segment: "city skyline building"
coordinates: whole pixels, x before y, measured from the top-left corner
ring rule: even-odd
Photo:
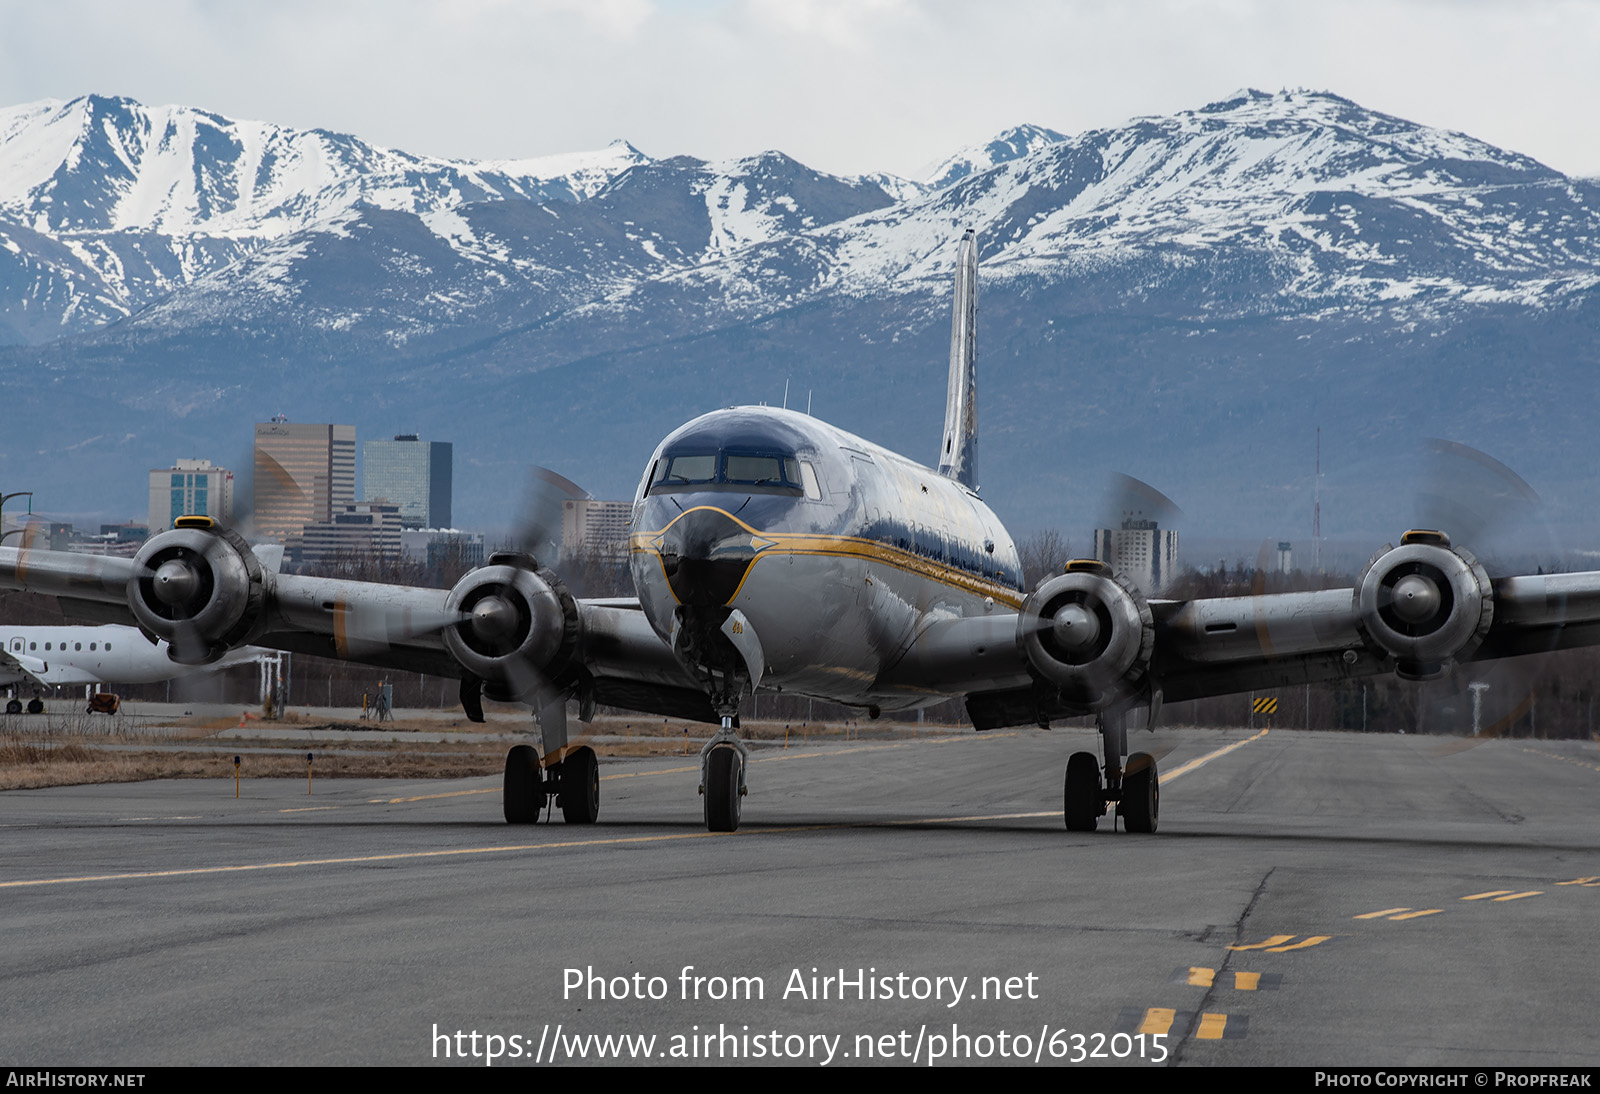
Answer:
[[[580,553],[619,555],[627,554],[632,504],[627,501],[611,501],[588,498],[565,500],[562,504],[562,553],[569,558]]]
[[[1120,529],[1096,529],[1094,533],[1094,558],[1109,564],[1116,573],[1124,575],[1149,596],[1157,593],[1178,573],[1178,531],[1169,529],[1163,531],[1155,520],[1145,519],[1139,511],[1124,511]]]
[[[450,527],[453,477],[453,446],[452,442],[420,441],[418,434],[397,434],[390,440],[369,440],[363,444],[363,496],[370,500],[384,499],[398,507],[403,527],[410,529]]]
[[[351,425],[292,423],[280,416],[269,422],[255,424],[254,474],[253,478],[255,535],[292,547],[297,546],[306,524],[330,521],[334,512],[355,502],[355,427]]]
[[[148,528],[151,535],[172,528],[177,518],[186,515],[209,516],[223,522],[231,521],[234,513],[235,473],[231,470],[217,466],[205,459],[177,459],[170,468],[152,469],[149,473],[149,492]]]
[[[327,520],[311,522],[303,527],[300,557],[305,564],[317,565],[355,556],[372,556],[399,559],[402,549],[402,532],[398,507],[390,504],[366,501],[340,506]]]

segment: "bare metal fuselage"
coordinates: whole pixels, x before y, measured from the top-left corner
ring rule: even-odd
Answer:
[[[716,411],[680,427],[658,446],[635,499],[630,564],[642,607],[655,631],[672,646],[688,611],[722,617],[738,610],[758,637],[765,662],[761,688],[892,710],[929,703],[951,693],[896,669],[928,626],[935,620],[992,616],[1000,630],[1013,632],[1023,591],[1017,550],[1001,523],[974,492],[939,473],[803,414],[761,406]],[[723,483],[661,483],[663,461],[683,453],[770,453],[808,465],[802,486],[787,489]]]

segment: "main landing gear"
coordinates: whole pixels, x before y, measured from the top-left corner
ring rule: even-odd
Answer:
[[[742,798],[748,792],[744,776],[749,753],[734,731],[734,718],[725,714],[721,720],[721,728],[707,743],[701,753],[701,779],[700,792],[703,796],[705,822],[708,832],[733,832],[739,828]]]
[[[561,699],[540,710],[539,717],[546,761],[543,765],[535,749],[527,745],[513,746],[506,758],[503,788],[504,819],[510,824],[532,824],[538,821],[548,799],[554,798],[568,824],[593,824],[597,821],[599,801],[599,774],[596,754],[588,745],[572,748],[567,745],[565,700]]]
[[[1126,712],[1118,711],[1100,715],[1098,725],[1102,736],[1105,782],[1101,783],[1101,766],[1092,753],[1078,752],[1069,757],[1064,784],[1064,821],[1068,831],[1094,831],[1099,819],[1113,803],[1127,831],[1135,833],[1152,833],[1157,830],[1159,811],[1159,778],[1156,759],[1144,751],[1129,756],[1125,769],[1121,760],[1126,751]]]

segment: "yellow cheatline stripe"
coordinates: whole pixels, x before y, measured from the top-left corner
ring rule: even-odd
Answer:
[[[1270,730],[1264,729],[1252,736],[1221,748],[1190,761],[1175,769],[1159,775],[1159,782],[1164,784],[1170,780],[1175,779],[1219,757],[1267,735]]]
[[[755,554],[755,562],[769,554],[784,553],[824,557],[862,557],[902,570],[918,574],[981,596],[988,596],[1013,608],[1020,608],[1023,598],[1016,590],[976,576],[966,571],[927,559],[910,551],[865,538],[812,533],[791,533],[759,531],[735,516],[716,506],[696,506],[676,516],[665,528],[652,532],[639,532],[630,537],[630,551],[660,555],[653,541],[690,513],[702,510],[721,514],[755,537],[771,542],[770,546]]]
[[[1168,1033],[1176,1017],[1176,1010],[1167,1008],[1148,1008],[1142,1021],[1135,1033],[1142,1034],[1159,1035]]]
[[[1227,1015],[1214,1013],[1204,1013],[1195,1036],[1197,1040],[1218,1039],[1223,1039],[1227,1019]]]

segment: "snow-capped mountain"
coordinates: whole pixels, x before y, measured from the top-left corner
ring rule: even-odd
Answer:
[[[773,151],[724,161],[648,160],[626,145],[575,160],[462,164],[404,156],[325,133],[293,134],[186,111],[168,115],[114,99],[18,108],[0,115],[16,138],[0,144],[0,308],[22,346],[0,355],[9,377],[47,375],[74,394],[71,460],[89,461],[131,406],[140,422],[221,420],[316,396],[300,416],[365,422],[383,407],[409,407],[407,425],[538,458],[605,495],[631,490],[637,442],[711,406],[814,390],[829,418],[913,454],[938,432],[954,243],[968,226],[980,234],[985,458],[992,502],[1044,507],[1041,523],[1080,504],[1083,474],[1115,464],[1177,495],[1214,489],[1205,468],[1284,478],[1282,459],[1313,411],[1326,434],[1377,454],[1416,434],[1512,437],[1519,470],[1571,474],[1557,438],[1581,434],[1596,405],[1583,369],[1600,365],[1600,188],[1470,137],[1383,115],[1326,92],[1250,92],[1194,110],[1070,136],[1024,125],[949,158],[926,181],[826,176]],[[1185,508],[1226,515],[1241,502],[1188,495]],[[324,183],[295,193],[288,159]],[[24,398],[42,417],[52,396],[30,388]],[[1175,458],[1148,468],[1154,437]]]
[[[0,341],[32,341],[88,330],[132,312],[273,241],[365,208],[424,214],[445,212],[467,202],[511,199],[572,202],[592,196],[620,172],[649,159],[622,140],[596,152],[474,164],[410,155],[323,130],[302,131],[178,106],[148,107],[129,99],[85,96],[67,102],[48,100],[0,110],[0,321]],[[9,319],[14,335],[5,339],[4,321]]]

